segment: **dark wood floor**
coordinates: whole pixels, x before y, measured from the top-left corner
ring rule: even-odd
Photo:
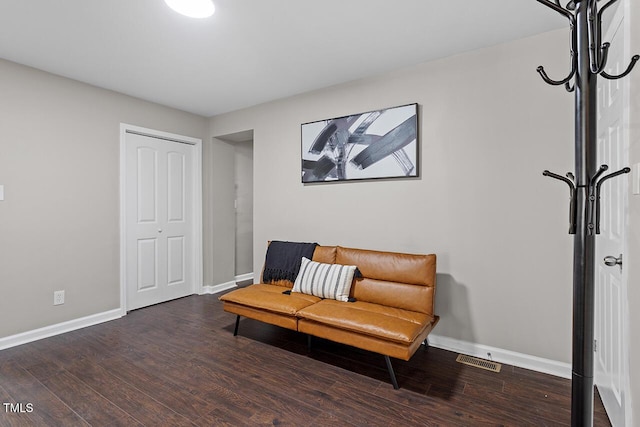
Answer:
[[[570,381],[506,365],[499,374],[455,363],[456,354],[435,348],[419,349],[410,362],[393,361],[401,388],[396,391],[390,385],[383,356],[316,339],[312,354],[307,354],[306,337],[297,333],[246,319],[241,320],[239,336],[232,337],[235,316],[223,312],[216,296],[194,296],[131,312],[122,319],[9,349],[0,352],[0,426],[70,426],[81,425],[106,426],[190,426],[247,425],[338,426],[387,425],[456,426],[498,425],[521,426],[562,426],[570,423]],[[596,399],[595,426],[610,425],[600,402]],[[23,412],[7,412],[7,402]]]

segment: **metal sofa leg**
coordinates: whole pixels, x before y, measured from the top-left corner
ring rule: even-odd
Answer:
[[[240,316],[241,315],[237,315],[236,321],[235,323],[234,336],[237,336],[239,326]]]
[[[392,366],[391,361],[388,355],[384,355],[387,366],[389,373],[394,389],[399,389],[399,388],[394,371]]]

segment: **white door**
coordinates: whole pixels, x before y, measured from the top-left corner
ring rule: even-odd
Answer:
[[[612,424],[616,427],[627,425],[628,397],[628,329],[627,280],[624,265],[630,261],[624,258],[625,252],[626,219],[628,208],[628,175],[623,175],[606,181],[601,188],[601,234],[596,237],[596,305],[595,334],[596,342],[595,365],[595,381]],[[598,156],[598,164],[607,164],[609,168],[605,175],[628,166],[628,139],[627,124],[629,87],[627,78],[616,80],[608,80],[599,77]],[[629,59],[622,6],[616,11],[603,39],[611,41],[607,70],[608,74],[620,74],[625,70]],[[604,262],[605,257],[622,258],[622,265],[607,266]]]
[[[126,309],[131,310],[189,295],[195,292],[193,272],[194,245],[193,208],[194,186],[194,145],[130,132],[125,134],[125,175],[126,179],[125,190],[125,232],[126,238],[125,257]]]

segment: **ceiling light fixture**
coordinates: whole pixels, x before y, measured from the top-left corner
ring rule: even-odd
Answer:
[[[205,18],[211,16],[215,11],[215,7],[212,0],[165,0],[165,3],[173,10],[183,15],[194,18]]]

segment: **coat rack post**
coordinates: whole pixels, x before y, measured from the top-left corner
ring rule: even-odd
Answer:
[[[588,0],[575,1],[576,9],[575,33],[577,49],[577,68],[575,78],[575,163],[576,195],[576,233],[574,237],[573,280],[573,327],[572,350],[572,391],[571,426],[593,426],[594,373],[594,348],[595,286],[595,234],[589,231],[589,222],[587,218],[590,179],[596,174],[597,166],[597,75],[591,72],[589,55],[584,53],[590,52]]]

